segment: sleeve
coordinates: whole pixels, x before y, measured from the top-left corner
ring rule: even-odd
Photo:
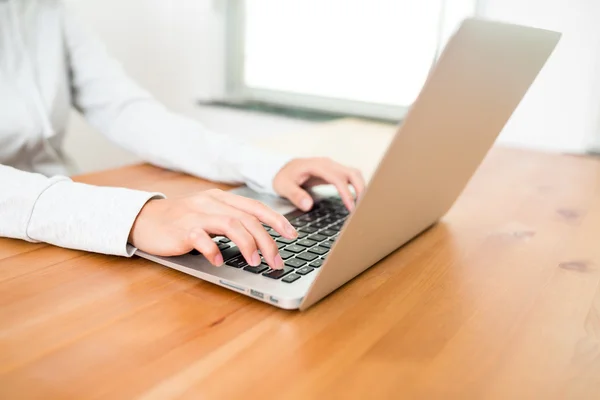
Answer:
[[[230,183],[245,183],[257,191],[275,194],[271,184],[277,172],[290,160],[290,156],[281,156],[264,151],[229,136],[212,132],[206,129],[198,122],[170,112],[132,81],[114,59],[110,58],[102,44],[71,16],[68,10],[64,10],[64,32],[71,71],[75,106],[82,112],[91,125],[112,141],[154,164],[162,167],[180,171],[215,181]]]
[[[25,240],[32,242],[44,242],[62,247],[114,255],[132,256],[136,249],[127,244],[130,231],[138,214],[147,201],[153,198],[164,198],[162,194],[145,192],[119,188],[99,187],[72,182],[69,178],[60,176],[49,178],[39,174],[25,172],[0,164],[0,236]]]

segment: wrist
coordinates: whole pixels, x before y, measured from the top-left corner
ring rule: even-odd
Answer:
[[[260,193],[266,193],[275,195],[279,194],[274,190],[274,183],[276,178],[281,172],[293,159],[292,157],[285,155],[275,155],[267,153],[267,154],[262,153],[259,161],[253,163],[245,168],[243,173],[244,177],[244,182],[252,189]]]
[[[147,219],[149,214],[152,214],[153,209],[155,209],[156,205],[160,200],[164,200],[164,197],[152,197],[146,201],[146,203],[142,206],[133,223],[128,236],[128,243],[136,248],[136,238],[137,234],[144,229],[145,222]]]
[[[293,168],[294,163],[299,159],[295,158],[289,160],[284,164],[281,167],[275,174],[271,183],[272,190],[273,194],[275,194],[279,196],[283,196],[282,187],[285,187],[285,182],[291,178],[288,171]]]

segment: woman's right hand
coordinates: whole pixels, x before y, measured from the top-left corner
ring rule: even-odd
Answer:
[[[221,253],[211,236],[226,236],[236,244],[249,265],[257,266],[262,262],[258,250],[272,269],[283,269],[283,262],[276,243],[260,222],[270,226],[282,236],[289,239],[297,238],[297,234],[293,226],[282,216],[260,202],[215,189],[211,189],[194,195],[180,198],[151,200],[143,207],[136,220],[129,235],[129,243],[147,253],[160,256],[173,256],[185,254],[195,249],[202,253],[214,266],[220,266],[224,263]]]

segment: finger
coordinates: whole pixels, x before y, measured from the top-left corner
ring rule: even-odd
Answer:
[[[216,212],[225,216],[232,217],[239,221],[252,236],[260,252],[269,266],[274,269],[279,269],[283,268],[283,261],[281,257],[277,246],[274,240],[256,217],[229,205],[221,203],[220,207],[216,208]]]
[[[291,202],[297,207],[302,210],[306,212],[310,210],[313,206],[314,202],[310,194],[295,182],[293,180],[289,180],[282,184],[280,188],[281,195],[286,198]]]
[[[362,174],[360,170],[356,169],[350,169],[348,174],[349,180],[356,192],[356,199],[362,198],[361,197],[364,192],[366,184]]]
[[[253,236],[246,229],[241,222],[234,217],[227,215],[211,215],[203,218],[203,228],[209,232],[227,236],[230,239],[235,243],[249,265],[254,266],[258,266],[261,262],[260,256],[258,252],[258,248]]]
[[[297,237],[297,233],[295,229],[284,216],[276,212],[259,201],[232,194],[225,191],[215,191],[210,194],[228,205],[240,210],[257,218],[261,221],[270,226],[283,236],[287,238],[292,239]]]
[[[355,205],[354,198],[348,186],[348,182],[346,177],[342,175],[338,177],[332,178],[330,181],[336,188],[344,204],[349,211],[354,211]]]
[[[327,182],[335,186],[346,208],[351,212],[354,208],[354,200],[348,186],[348,179],[346,175],[339,171],[334,170],[329,166],[320,162],[312,168],[311,173],[313,176],[324,179]]]
[[[274,240],[264,228],[257,218],[249,214],[239,211],[239,219],[244,226],[253,237],[262,255],[269,266],[274,269],[282,269],[284,265],[277,246]]]
[[[221,253],[216,244],[204,230],[196,229],[191,231],[189,235],[189,239],[192,246],[201,253],[203,254],[206,259],[214,265],[218,267],[223,265],[223,258]]]

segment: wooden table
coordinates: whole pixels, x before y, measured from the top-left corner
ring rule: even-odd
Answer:
[[[147,399],[312,398],[527,399],[600,399],[600,162],[594,159],[498,148],[494,149],[444,221],[304,313],[281,310],[138,258],[116,258],[0,238],[0,398],[142,398]],[[80,177],[83,182],[163,191],[170,195],[214,187],[212,183],[145,165],[139,165]],[[341,125],[354,133],[392,132],[391,127],[342,121]]]

